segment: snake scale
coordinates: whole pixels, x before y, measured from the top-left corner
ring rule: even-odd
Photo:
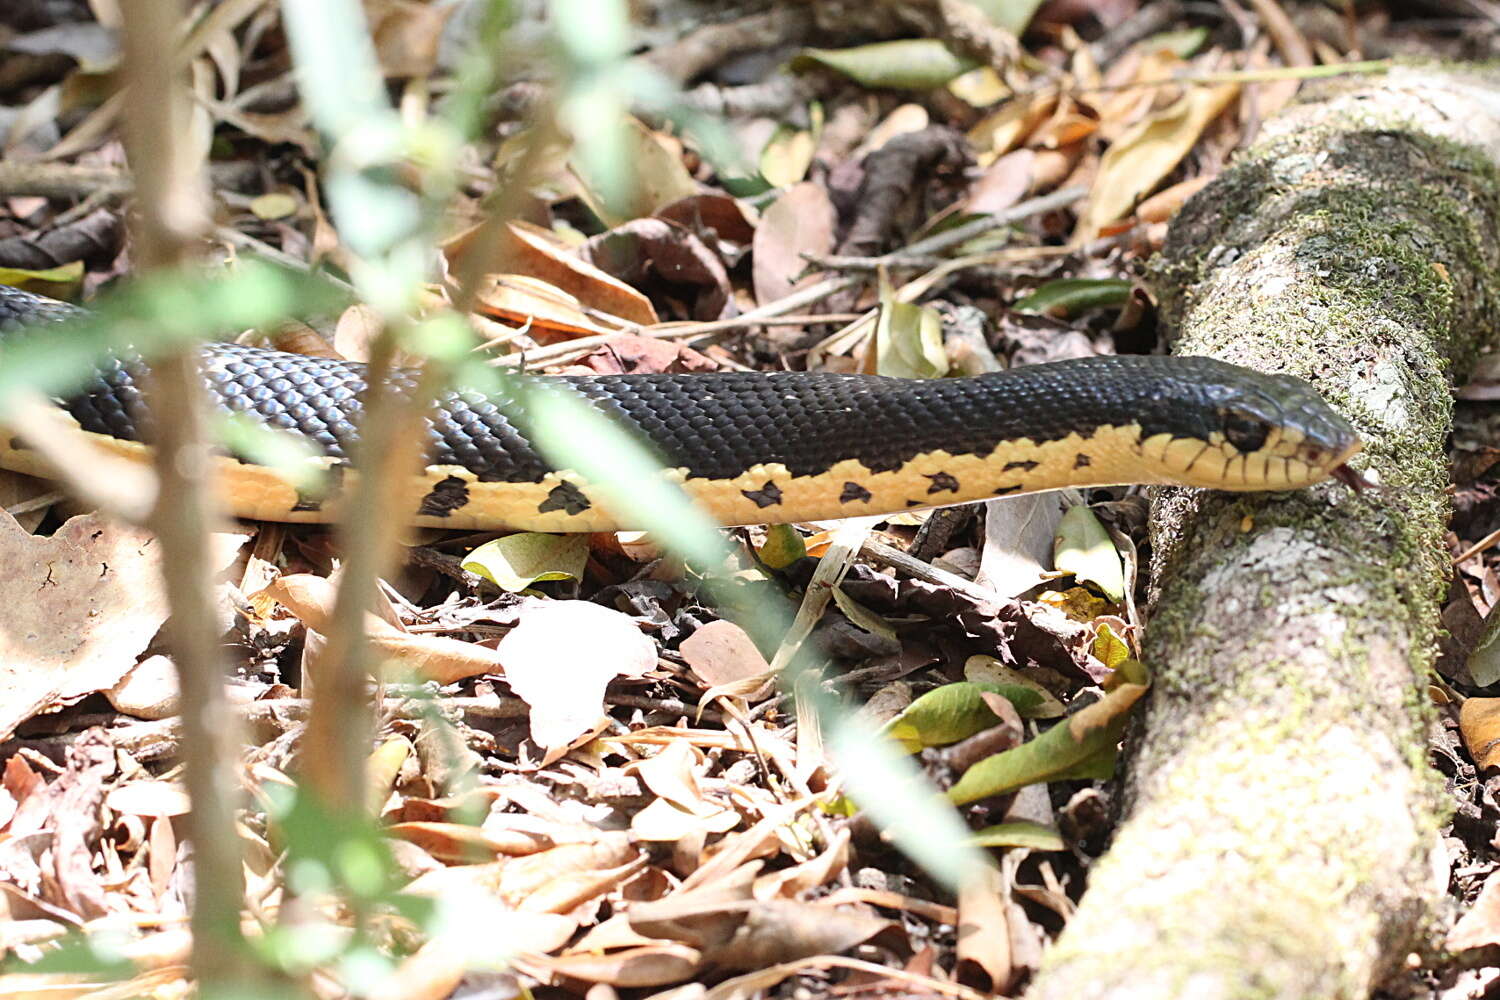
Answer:
[[[570,392],[635,432],[659,455],[666,471],[722,524],[786,522],[895,512],[1064,487],[1135,483],[1171,483],[1228,490],[1290,490],[1334,477],[1359,483],[1345,462],[1361,448],[1357,433],[1304,381],[1195,357],[1095,357],[955,379],[913,380],[815,372],[527,376],[528,388]],[[428,465],[412,483],[412,524],[445,528],[598,531],[630,526],[629,514],[609,511],[582,477],[552,467],[528,441],[526,400],[450,390],[442,395],[428,417]],[[212,404],[221,411],[244,414],[305,438],[320,454],[334,486],[327,496],[307,495],[275,470],[225,453],[215,460],[221,492],[235,515],[272,521],[319,522],[333,519],[357,438],[365,386],[364,365],[233,344],[205,344],[201,364]],[[61,407],[98,446],[136,461],[149,461],[149,426],[138,364],[109,357]],[[69,319],[80,308],[0,285],[0,338],[26,325]],[[38,453],[12,435],[0,433],[0,467],[40,476],[50,471]],[[414,371],[398,371],[394,381],[406,391],[416,383]]]

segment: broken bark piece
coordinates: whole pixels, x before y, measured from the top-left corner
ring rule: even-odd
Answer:
[[[1268,124],[1265,138],[1178,214],[1158,269],[1166,315],[1179,332],[1174,349],[1309,378],[1356,423],[1367,443],[1359,465],[1379,486],[1359,494],[1336,482],[1296,493],[1241,496],[1173,489],[1155,494],[1152,534],[1158,555],[1145,650],[1156,679],[1126,782],[1126,815],[1085,896],[1028,994],[1031,998],[1363,998],[1424,941],[1447,877],[1432,870],[1442,808],[1438,780],[1425,764],[1428,720],[1420,683],[1432,663],[1448,561],[1441,537],[1448,513],[1445,445],[1451,389],[1496,327],[1500,203],[1494,161],[1500,150],[1500,74],[1405,67],[1384,77],[1340,83]]]

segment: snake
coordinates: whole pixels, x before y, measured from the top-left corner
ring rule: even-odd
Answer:
[[[638,527],[629,510],[612,508],[603,491],[573,469],[554,467],[528,437],[532,392],[566,392],[633,432],[661,462],[664,473],[722,525],[801,522],[903,512],[1067,487],[1162,483],[1230,491],[1285,491],[1336,479],[1357,487],[1363,480],[1347,463],[1362,447],[1357,431],[1306,381],[1201,356],[1102,356],[1049,362],[956,378],[912,379],[827,372],[711,372],[676,374],[527,375],[498,395],[457,388],[442,392],[426,416],[427,464],[410,482],[409,522],[417,526],[468,530],[607,531]],[[350,487],[366,388],[364,364],[224,342],[202,344],[200,367],[211,406],[302,438],[326,473],[326,489],[313,493],[282,470],[222,448],[213,458],[213,474],[228,511],[242,518],[313,524],[334,520]],[[79,388],[54,402],[97,448],[137,463],[151,462],[147,367],[128,353],[103,357]],[[17,329],[85,316],[82,307],[0,285],[0,350]],[[0,432],[0,468],[45,477],[55,473],[42,454],[14,435]],[[413,392],[419,372],[397,368],[391,375],[397,392]]]

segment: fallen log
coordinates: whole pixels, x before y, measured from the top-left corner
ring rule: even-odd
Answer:
[[[1430,67],[1336,84],[1268,124],[1265,136],[1179,213],[1156,271],[1166,317],[1177,333],[1173,349],[1310,378],[1359,427],[1367,445],[1362,465],[1380,487],[1359,496],[1337,483],[1293,494],[1239,495],[1163,489],[1153,499],[1154,580],[1145,651],[1156,680],[1123,783],[1124,817],[1108,854],[1094,868],[1079,910],[1050,952],[1028,995],[1035,1000],[1363,998],[1429,940],[1447,876],[1437,837],[1445,806],[1425,758],[1429,710],[1422,682],[1435,654],[1438,605],[1449,571],[1441,535],[1448,516],[1446,438],[1452,387],[1495,332],[1500,238],[1500,74]]]

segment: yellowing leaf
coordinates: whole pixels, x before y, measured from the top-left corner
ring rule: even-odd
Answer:
[[[274,191],[255,197],[249,204],[251,212],[262,220],[272,220],[284,218],[294,215],[298,207],[298,200],[288,192]]]
[[[807,555],[807,550],[801,534],[790,524],[776,524],[768,527],[766,542],[757,551],[757,555],[764,564],[772,569],[783,569]]]
[[[462,563],[463,568],[484,577],[504,590],[514,593],[524,590],[537,582],[582,578],[588,555],[588,536],[584,534],[554,534],[524,532],[492,540],[472,550]]]
[[[776,130],[762,151],[759,162],[760,175],[774,187],[787,187],[803,180],[812,162],[817,143],[817,136],[813,131],[782,124]]]
[[[1129,658],[1130,652],[1128,645],[1103,622],[1098,624],[1098,630],[1091,649],[1092,654],[1108,668],[1115,669],[1120,663]]]
[[[31,269],[0,267],[0,284],[36,292],[56,295],[61,293],[56,286],[72,286],[81,281],[84,274],[84,265],[82,261],[76,261],[48,269]]]
[[[1088,507],[1077,504],[1066,511],[1055,535],[1054,564],[1057,570],[1071,574],[1081,582],[1091,583],[1112,600],[1118,602],[1124,598],[1124,571],[1120,556],[1107,531]]]
[[[1226,108],[1239,92],[1238,84],[1224,84],[1210,87],[1192,87],[1179,100],[1124,132],[1102,157],[1088,204],[1074,237],[1081,240],[1095,237],[1104,225],[1130,213],[1141,198],[1152,190],[1174,169],[1197,142],[1205,127]]]
[[[1008,101],[994,113],[987,115],[968,130],[968,137],[975,150],[979,165],[988,166],[1000,156],[1019,146],[1056,108],[1059,98],[1053,93]]]
[[[877,373],[886,376],[910,378],[939,378],[949,371],[949,361],[943,345],[941,319],[935,308],[897,301],[887,278],[881,274],[881,305],[876,331]]]

